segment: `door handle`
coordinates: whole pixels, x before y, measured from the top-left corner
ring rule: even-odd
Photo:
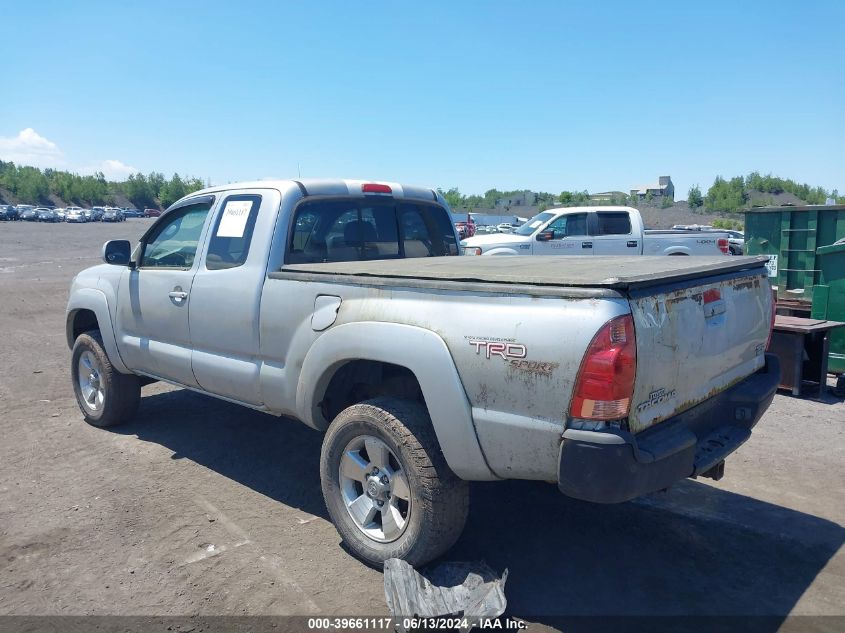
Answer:
[[[187,299],[189,293],[179,290],[176,290],[169,292],[168,296],[174,300],[181,301]]]

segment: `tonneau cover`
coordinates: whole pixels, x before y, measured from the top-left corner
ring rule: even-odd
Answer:
[[[746,257],[638,256],[539,256],[460,256],[326,263],[284,265],[281,270],[285,273],[306,273],[312,275],[343,276],[390,279],[490,283],[625,290],[745,270],[761,268],[769,260],[767,256]]]

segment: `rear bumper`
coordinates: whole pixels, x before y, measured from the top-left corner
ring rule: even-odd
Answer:
[[[769,406],[775,394],[780,377],[780,367],[776,356],[767,354],[764,367],[741,382],[696,406],[637,435],[622,430],[592,431],[569,429],[564,432],[558,467],[558,484],[561,491],[568,496],[597,503],[618,503],[665,488],[683,478],[701,475],[720,463],[750,437],[751,430]]]

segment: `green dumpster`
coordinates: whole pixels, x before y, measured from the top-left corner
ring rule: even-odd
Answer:
[[[839,243],[818,248],[816,252],[818,265],[820,269],[820,283],[813,288],[811,318],[845,322],[845,239]],[[845,328],[840,328],[830,332],[828,372],[840,375],[840,384],[845,373]]]
[[[745,213],[745,237],[746,255],[770,255],[769,272],[772,284],[778,287],[778,300],[788,304],[804,304],[808,310],[812,299],[813,287],[821,282],[821,268],[817,258],[817,252],[820,247],[828,246],[845,237],[845,205],[811,205],[807,206],[787,206],[754,208]]]

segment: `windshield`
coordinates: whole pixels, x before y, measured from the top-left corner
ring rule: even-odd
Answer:
[[[536,215],[519,227],[513,231],[514,234],[526,236],[534,233],[537,228],[551,220],[557,214],[550,212],[543,212]]]

